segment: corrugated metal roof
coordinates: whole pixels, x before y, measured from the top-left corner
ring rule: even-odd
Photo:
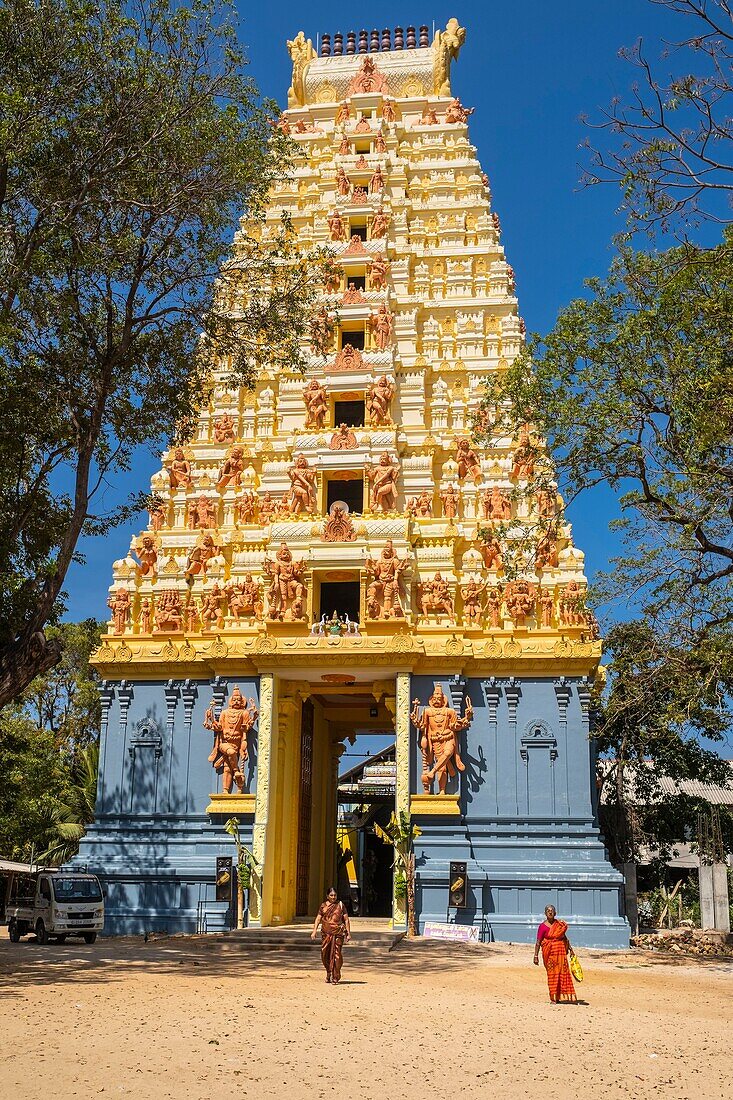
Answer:
[[[712,805],[727,806],[733,806],[733,761],[725,761],[731,772],[731,780],[726,786],[708,784],[693,780],[683,780],[678,784],[675,780],[663,775],[657,775],[660,792],[665,795],[675,795],[681,792],[691,797],[695,797],[706,801]],[[631,791],[634,786],[634,768],[629,766],[625,772]],[[602,772],[607,772],[613,765],[614,761],[603,760],[599,762]],[[602,801],[608,801],[603,796]],[[651,768],[650,762],[646,765]]]

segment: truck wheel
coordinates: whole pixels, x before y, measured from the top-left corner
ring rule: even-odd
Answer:
[[[96,942],[97,936],[97,932],[87,932],[83,934],[83,938],[86,944],[90,945]]]
[[[20,941],[21,935],[18,923],[14,921],[9,925],[9,929],[8,929],[10,941],[14,943],[18,943]]]
[[[39,919],[36,924],[35,929],[38,943],[42,945],[48,944],[49,938],[45,924],[43,920]]]

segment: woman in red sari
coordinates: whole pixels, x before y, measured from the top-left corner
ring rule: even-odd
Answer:
[[[567,937],[568,924],[557,918],[554,906],[548,905],[545,909],[545,921],[540,924],[538,928],[533,961],[535,965],[539,965],[539,952],[542,948],[543,962],[546,969],[550,1000],[553,1003],[578,1003],[567,959],[568,954],[572,957],[574,952]]]
[[[321,933],[321,957],[327,975],[326,983],[337,984],[341,978],[343,944],[351,939],[348,914],[342,902],[340,902],[335,888],[331,887],[328,892],[326,900],[320,905],[310,938],[315,939],[320,925]]]

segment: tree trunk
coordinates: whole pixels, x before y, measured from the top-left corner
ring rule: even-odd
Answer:
[[[21,638],[18,642],[0,648],[0,708],[10,703],[20,695],[36,676],[44,674],[61,660],[62,646],[57,640],[48,640],[40,629],[26,639]]]
[[[410,853],[406,870],[407,904],[408,932],[409,936],[413,937],[417,935],[416,917],[415,910],[415,897],[414,880],[415,868],[414,853]]]
[[[237,929],[244,929],[244,890],[238,875],[237,877]]]

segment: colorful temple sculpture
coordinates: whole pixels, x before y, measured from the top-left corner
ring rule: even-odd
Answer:
[[[467,862],[467,904],[449,917],[479,925],[497,940],[529,941],[548,902],[572,924],[574,944],[615,946],[629,942],[621,905],[622,877],[609,865],[597,827],[589,706],[602,648],[584,604],[583,554],[575,548],[556,493],[522,494],[532,460],[528,433],[490,449],[477,446],[471,433],[486,379],[520,352],[524,331],[488,183],[469,138],[469,110],[455,97],[451,69],[466,35],[455,19],[429,42],[427,28],[323,36],[319,56],[301,31],[288,45],[294,73],[280,125],[301,147],[292,175],[273,192],[265,234],[288,212],[303,248],[331,246],[335,270],[312,317],[307,375],[266,370],[253,392],[228,388],[225,367],[188,445],[170,450],[152,484],[155,504],[148,526],[114,567],[108,630],[96,655],[104,703],[97,816],[78,859],[105,877],[110,932],[224,928],[228,904],[216,899],[215,860],[234,851],[223,824],[234,815],[256,862],[249,894],[249,922],[265,926],[311,916],[335,874],[339,758],[357,735],[394,733],[397,807],[423,830],[415,846],[418,922],[447,920],[450,861]],[[507,548],[546,515],[559,515],[553,535],[525,573],[505,572]],[[394,926],[405,926],[404,900],[393,901]]]

